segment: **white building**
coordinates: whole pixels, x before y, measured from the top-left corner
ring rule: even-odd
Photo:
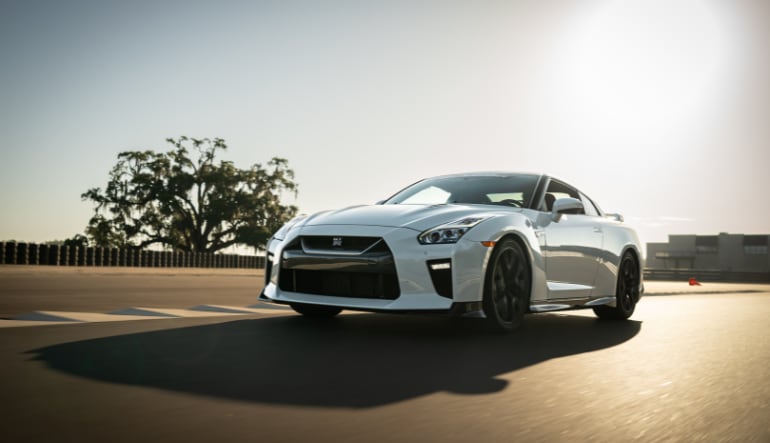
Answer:
[[[721,233],[717,235],[670,235],[668,243],[647,243],[647,257],[646,266],[649,270],[718,271],[724,274],[742,274],[746,273],[757,274],[767,273],[767,279],[770,280],[770,255],[767,248],[770,243],[770,235],[750,235]]]

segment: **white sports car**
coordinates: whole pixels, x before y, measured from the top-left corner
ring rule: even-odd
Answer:
[[[641,245],[635,232],[623,223],[621,215],[605,215],[594,202],[578,189],[547,175],[507,173],[474,173],[442,176],[419,181],[378,204],[354,207],[297,217],[278,230],[268,244],[266,278],[260,300],[290,305],[296,311],[307,316],[328,317],[347,309],[383,312],[443,312],[459,315],[482,313],[494,330],[509,331],[519,326],[525,313],[591,307],[599,318],[626,319],[631,316],[643,290]]]

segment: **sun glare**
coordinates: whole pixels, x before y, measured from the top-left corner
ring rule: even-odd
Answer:
[[[559,105],[554,108],[567,114],[564,120],[572,122],[584,134],[594,133],[623,136],[629,131],[654,131],[659,134],[674,131],[694,132],[690,122],[706,120],[703,115],[715,107],[728,72],[729,38],[724,22],[713,6],[702,0],[672,1],[607,1],[581,11],[566,28],[559,47],[555,53],[551,97]]]

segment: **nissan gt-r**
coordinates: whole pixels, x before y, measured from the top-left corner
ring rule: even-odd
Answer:
[[[420,181],[377,204],[351,207],[294,218],[277,231],[268,243],[264,289],[259,300],[290,305],[299,314],[314,317],[331,317],[346,309],[379,312],[438,312],[485,317],[493,330],[510,331],[521,325],[523,314],[590,307],[600,319],[625,320],[632,315],[643,291],[643,253],[637,235],[618,214],[606,214],[586,194],[567,183],[547,175],[512,173],[472,173],[441,176]]]

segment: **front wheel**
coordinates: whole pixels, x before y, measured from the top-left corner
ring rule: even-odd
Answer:
[[[330,318],[340,313],[342,309],[337,307],[317,305],[303,304],[294,303],[290,305],[293,310],[298,313],[308,317],[319,318]]]
[[[510,238],[498,242],[489,261],[485,276],[484,291],[482,306],[489,325],[495,332],[509,332],[519,327],[528,308],[531,286],[531,274],[530,267],[523,245]]]
[[[639,299],[640,276],[639,267],[635,259],[631,253],[626,253],[623,258],[619,267],[618,278],[616,289],[616,307],[604,306],[598,306],[593,309],[595,313],[600,319],[619,320],[624,320],[629,318],[634,312],[636,303]]]

